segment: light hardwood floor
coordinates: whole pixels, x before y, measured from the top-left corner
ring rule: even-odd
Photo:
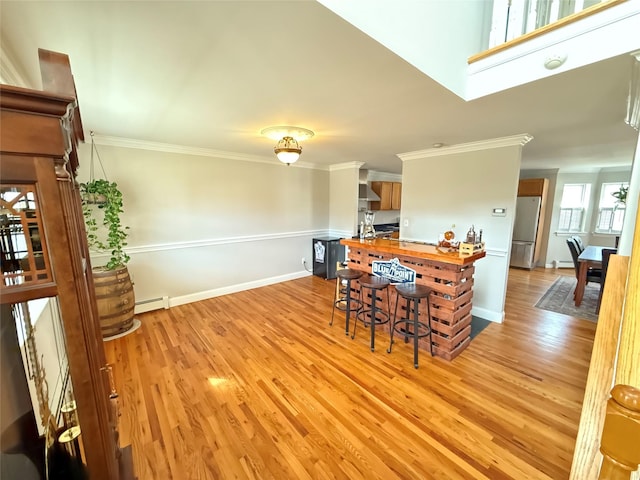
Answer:
[[[595,328],[595,323],[537,309],[532,306],[560,274],[573,274],[569,271],[510,270],[505,324],[490,324],[452,363],[421,353],[419,370],[413,368],[411,344],[396,342],[392,354],[386,354],[387,336],[379,334],[374,354],[368,348],[368,331],[360,327],[354,340],[346,336],[341,318],[329,327],[334,282],[310,277],[140,315],[142,327],[128,336],[105,343],[108,361],[113,363],[122,412],[120,423],[121,445],[132,444],[135,470],[139,480],[256,478],[273,479],[335,478],[346,479],[568,479]]]

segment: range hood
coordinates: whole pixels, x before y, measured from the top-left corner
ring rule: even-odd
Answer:
[[[375,201],[379,201],[380,197],[372,190],[369,184],[365,183],[359,183],[359,200]]]

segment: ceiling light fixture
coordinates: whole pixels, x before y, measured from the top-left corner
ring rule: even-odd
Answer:
[[[301,154],[302,149],[298,142],[308,139],[314,136],[314,132],[305,128],[289,126],[275,126],[266,128],[261,131],[261,135],[265,136],[274,140],[279,140],[274,149],[275,154],[280,161],[288,165],[296,162]]]
[[[278,159],[285,164],[289,165],[297,161],[301,153],[302,149],[294,138],[289,136],[284,136],[277,144],[275,148],[274,146],[274,151]]]

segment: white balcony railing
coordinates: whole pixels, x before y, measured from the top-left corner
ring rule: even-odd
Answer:
[[[537,30],[571,15],[591,8],[598,4],[611,3],[611,0],[495,0],[494,4],[489,49],[519,37],[533,31]]]

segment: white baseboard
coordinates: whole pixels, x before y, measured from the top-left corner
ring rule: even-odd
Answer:
[[[169,296],[164,296],[162,297],[153,299],[138,301],[136,302],[134,312],[136,314],[144,313],[150,311],[160,309],[169,309]]]
[[[471,311],[472,315],[494,322],[499,323],[503,323],[505,314],[502,312],[498,312],[490,310],[475,306],[473,306]]]
[[[555,260],[550,263],[545,263],[545,268],[549,268],[553,269],[560,268],[568,268],[572,269],[575,268],[573,262],[571,261],[559,261]]]
[[[181,305],[204,300],[215,297],[269,285],[305,277],[312,274],[305,270],[284,275],[257,280],[240,284],[233,285],[187,295],[175,297],[169,299],[169,307]]]

